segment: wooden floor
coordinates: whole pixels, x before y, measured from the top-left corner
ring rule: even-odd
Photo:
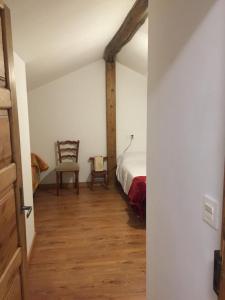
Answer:
[[[60,197],[56,197],[55,190],[38,191],[35,201],[35,207],[36,229],[37,235],[30,262],[29,281],[30,295],[29,300],[40,300],[44,299],[51,300],[65,299],[82,300],[146,300],[145,291],[146,268],[145,247],[145,226],[134,214],[116,189],[106,190],[100,186],[93,192],[86,188],[81,188],[79,196],[73,194],[72,190],[63,190]]]

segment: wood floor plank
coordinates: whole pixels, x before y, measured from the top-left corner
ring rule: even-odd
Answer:
[[[121,196],[116,189],[105,190],[100,187],[94,191],[82,187],[79,197],[73,194],[72,190],[63,190],[60,197],[55,196],[55,190],[38,191],[35,201],[35,214],[37,235],[32,255],[30,261],[29,281],[30,293],[29,300],[55,299],[66,300],[146,300],[145,282],[146,274],[145,226],[136,216]]]

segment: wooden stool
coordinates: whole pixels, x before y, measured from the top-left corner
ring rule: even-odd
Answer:
[[[95,184],[102,182],[104,183],[105,188],[108,188],[108,173],[106,169],[99,171],[95,169],[95,161],[96,157],[90,157],[89,160],[91,163],[91,183],[90,181],[91,190],[93,190],[94,183]],[[106,162],[107,162],[107,157],[103,157],[103,163]]]

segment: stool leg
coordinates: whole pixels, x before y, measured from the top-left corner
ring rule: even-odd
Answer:
[[[92,173],[91,178],[91,189],[93,192],[94,179],[94,175]]]
[[[105,174],[104,179],[105,187],[108,188],[108,178],[107,174]]]

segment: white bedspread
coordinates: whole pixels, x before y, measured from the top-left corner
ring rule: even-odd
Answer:
[[[121,185],[125,193],[128,194],[133,180],[135,177],[142,176],[146,176],[146,153],[144,152],[133,152],[135,153],[129,152],[127,152],[122,155],[118,157],[117,166],[117,170],[116,172],[117,178]]]

